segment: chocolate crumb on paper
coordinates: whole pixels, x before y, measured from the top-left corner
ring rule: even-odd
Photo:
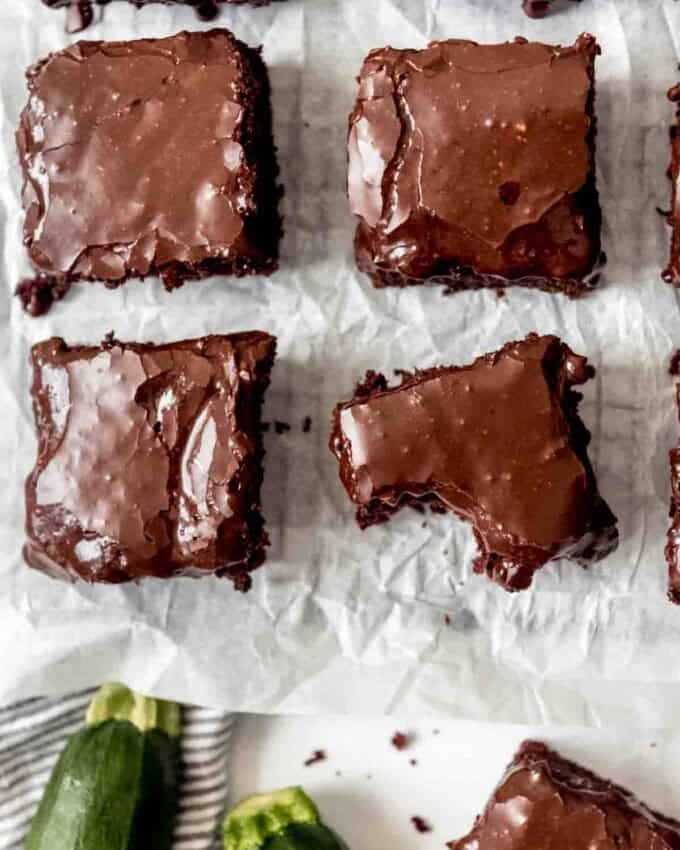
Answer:
[[[316,750],[308,759],[303,762],[304,766],[310,766],[323,761],[327,760],[327,755],[325,750]]]
[[[400,751],[404,750],[411,745],[412,741],[412,736],[406,733],[396,731],[391,739],[391,743],[394,748]]]
[[[432,831],[432,827],[420,816],[412,816],[411,821],[416,831],[420,833],[427,833]]]

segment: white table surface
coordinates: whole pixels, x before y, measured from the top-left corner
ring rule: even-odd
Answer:
[[[243,715],[236,726],[230,775],[230,802],[234,804],[248,794],[300,783],[318,803],[325,820],[343,836],[352,850],[432,850],[467,832],[522,739],[536,737],[558,748],[565,755],[630,788],[647,803],[669,815],[680,817],[680,735],[661,735],[641,738],[593,729],[490,725],[443,719],[339,716],[329,717],[270,717]],[[389,742],[395,730],[415,734],[414,744],[400,753]],[[434,827],[432,833],[418,834],[409,820],[414,814],[423,817]],[[327,751],[327,760],[305,768],[303,761],[319,748]]]

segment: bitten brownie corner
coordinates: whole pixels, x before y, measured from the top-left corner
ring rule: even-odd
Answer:
[[[497,352],[481,356],[469,366],[438,367],[405,374],[401,384],[390,389],[383,375],[370,371],[351,400],[336,406],[329,447],[338,460],[340,478],[357,509],[357,521],[361,528],[386,521],[405,505],[426,505],[439,512],[451,511],[472,524],[479,551],[473,568],[513,592],[530,586],[534,572],[556,558],[569,558],[583,567],[608,555],[618,544],[617,520],[601,496],[587,452],[590,435],[577,413],[580,396],[572,387],[586,382],[595,373],[591,366],[556,337],[531,334],[523,340],[508,343]]]
[[[429,283],[445,285],[449,291],[486,287],[526,286],[578,297],[595,287],[604,258],[600,242],[601,216],[595,174],[595,60],[600,51],[594,36],[584,34],[569,48],[519,39],[499,45],[458,40],[438,41],[421,50],[383,48],[370,51],[361,69],[357,100],[349,120],[348,190],[351,209],[358,219],[355,240],[356,263],[378,287]]]
[[[30,97],[21,117],[16,139],[24,178],[24,239],[37,279],[23,282],[17,290],[26,308],[35,314],[45,311],[73,282],[99,280],[114,288],[132,277],[160,276],[167,290],[208,275],[268,275],[277,268],[281,224],[268,73],[259,51],[241,42],[225,29],[201,32],[183,32],[171,37],[120,42],[80,41],[40,61],[26,72]],[[71,144],[75,132],[79,143]]]

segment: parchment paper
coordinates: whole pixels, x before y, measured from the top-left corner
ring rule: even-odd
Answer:
[[[668,128],[674,112],[664,93],[677,80],[680,5],[671,0],[585,0],[544,21],[529,21],[514,0],[291,0],[262,9],[224,9],[219,21],[253,44],[263,42],[272,77],[276,137],[286,194],[282,270],[268,280],[212,279],[166,294],[157,281],[133,282],[114,292],[96,284],[77,287],[46,318],[25,316],[11,290],[28,268],[21,241],[20,179],[12,136],[25,97],[23,67],[66,42],[62,16],[34,0],[2,1],[0,12],[0,230],[4,294],[0,304],[0,701],[70,690],[115,677],[153,694],[233,710],[304,712],[444,712],[491,720],[670,727],[680,706],[680,611],[665,600],[664,542],[669,496],[667,453],[677,436],[674,382],[667,373],[668,357],[680,341],[678,298],[658,277],[667,255],[668,232],[655,206],[668,206]],[[351,240],[354,225],[345,199],[345,128],[362,56],[375,45],[415,46],[449,35],[499,41],[519,35],[568,44],[584,29],[596,33],[605,51],[598,64],[598,177],[605,217],[604,240],[609,259],[603,288],[579,302],[514,288],[502,300],[487,291],[443,297],[440,290],[377,291],[352,267]],[[236,594],[228,581],[184,579],[115,587],[57,583],[23,566],[23,480],[33,464],[35,445],[29,391],[29,344],[56,333],[73,342],[96,342],[112,328],[120,339],[162,340],[259,327],[279,335],[280,352],[264,416],[291,423],[290,433],[268,433],[264,506],[272,541],[268,565],[256,574],[252,593]],[[597,379],[588,385],[581,413],[593,434],[591,453],[603,493],[620,519],[621,543],[618,552],[587,572],[569,563],[545,567],[530,591],[511,596],[470,570],[474,549],[470,530],[453,517],[429,517],[406,511],[385,526],[360,533],[327,447],[329,414],[336,401],[348,397],[364,370],[462,363],[532,330],[557,333],[597,366]],[[158,36],[200,26],[189,8],[150,7],[138,13],[127,4],[113,3],[88,38]],[[309,434],[300,427],[306,414],[314,421]]]

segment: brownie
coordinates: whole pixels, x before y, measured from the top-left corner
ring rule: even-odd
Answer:
[[[450,850],[533,850],[540,848],[554,850],[680,850],[680,823],[648,808],[629,791],[600,777],[576,763],[566,759],[540,742],[527,741],[520,748],[471,832],[463,838],[448,844]]]
[[[663,279],[674,286],[680,288],[680,194],[678,190],[678,183],[680,176],[680,83],[668,91],[668,99],[676,105],[676,123],[671,129],[671,156],[670,175],[672,183],[671,198],[671,209],[668,219],[671,229],[671,247],[669,264],[663,273]]]
[[[358,99],[349,120],[349,196],[352,210],[358,218],[354,249],[358,267],[371,277],[375,286],[441,283],[454,290],[515,284],[579,296],[596,285],[602,253],[600,247],[601,216],[595,177],[594,62],[600,50],[593,36],[583,35],[569,48],[521,40],[488,46],[461,40],[434,42],[422,50],[377,49],[368,54],[360,74]]]
[[[277,168],[272,136],[268,74],[259,52],[238,41],[229,31],[216,29],[164,38],[121,42],[79,42],[39,62],[28,71],[29,102],[22,114],[17,143],[24,175],[25,241],[38,276],[19,287],[25,306],[35,314],[49,308],[49,289],[81,280],[101,280],[113,288],[129,278],[158,274],[168,290],[190,279],[215,274],[269,274],[276,268],[281,225],[278,210]]]
[[[56,337],[33,346],[33,404],[38,437],[37,462],[26,483],[27,543],[23,552],[28,565],[56,577],[115,583],[146,577],[199,576],[210,574],[229,577],[241,591],[250,587],[249,572],[263,563],[268,542],[260,507],[263,450],[260,433],[260,410],[275,354],[276,340],[267,334],[257,331],[156,345],[118,342],[110,334],[100,346],[70,346]]]
[[[389,389],[383,375],[369,372],[352,400],[336,406],[330,445],[339,462],[340,477],[357,510],[357,521],[362,528],[387,520],[404,505],[429,505],[437,511],[451,511],[472,524],[479,551],[474,568],[512,592],[529,587],[535,571],[551,560],[566,557],[584,566],[609,554],[618,544],[616,519],[602,498],[586,451],[590,436],[576,411],[582,396],[571,388],[590,379],[595,371],[556,337],[531,334],[521,341],[512,342],[464,367],[436,367],[405,375],[400,385]]]
[[[82,31],[92,22],[94,14],[93,7],[95,3],[99,5],[107,5],[111,0],[42,0],[49,8],[67,8],[67,31],[72,33]],[[195,6],[198,17],[204,20],[212,20],[218,15],[218,3],[239,4],[248,4],[256,6],[264,6],[269,4],[272,0],[127,0],[136,6],[141,7],[154,2],[170,5],[179,4]]]

